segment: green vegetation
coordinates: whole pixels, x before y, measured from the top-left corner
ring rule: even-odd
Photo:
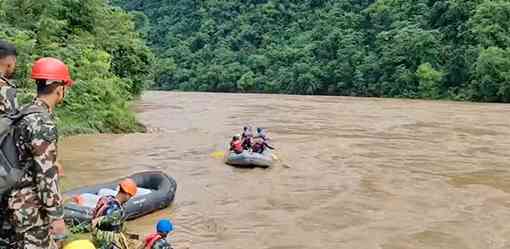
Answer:
[[[118,8],[114,8],[106,4],[104,0],[0,0],[0,38],[15,43],[18,49],[18,66],[16,78],[21,102],[27,103],[34,97],[34,83],[29,80],[31,63],[39,57],[50,56],[62,59],[69,65],[72,71],[72,77],[78,80],[66,98],[64,106],[58,109],[59,127],[62,133],[118,132],[136,131],[140,129],[133,114],[129,109],[129,102],[139,95],[146,84],[151,82],[153,77],[152,67],[153,57],[143,38],[135,29],[134,16]]]
[[[255,92],[421,98],[506,102],[510,101],[510,2],[506,0],[307,0],[300,1],[282,0],[155,0],[151,1],[133,0],[112,0],[114,4],[135,12],[137,27],[147,38],[157,55],[155,78],[156,87],[163,89],[242,92]]]
[[[113,7],[103,0],[0,0],[0,37],[16,44],[19,50],[17,78],[22,100],[27,103],[33,96],[33,84],[28,79],[31,63],[40,56],[52,56],[60,58],[70,65],[73,75],[78,81],[67,97],[64,106],[58,110],[61,131],[65,133],[113,132],[128,132],[140,129],[128,104],[141,93],[145,86],[151,85],[158,89],[239,92],[253,92],[448,99],[497,102],[510,102],[510,5],[507,0],[277,0],[152,0],[112,0]]]

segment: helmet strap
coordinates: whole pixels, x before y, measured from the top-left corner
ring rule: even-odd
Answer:
[[[62,85],[62,99],[64,99],[66,94],[65,93],[66,88],[65,85]]]

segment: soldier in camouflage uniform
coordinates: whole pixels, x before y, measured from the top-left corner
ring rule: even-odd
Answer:
[[[9,113],[14,113],[17,111],[18,107],[16,95],[16,88],[10,83],[8,79],[2,76],[0,76],[0,114]]]
[[[92,229],[92,234],[95,245],[100,249],[128,249],[128,241],[126,237],[124,224],[125,220],[125,215],[123,205],[136,194],[137,190],[136,183],[131,179],[125,179],[119,183],[119,190],[116,196],[110,195],[104,196],[100,198],[93,212]]]
[[[23,177],[9,195],[8,204],[10,215],[10,222],[14,226],[16,234],[16,249],[24,249],[59,248],[54,240],[63,239],[65,232],[65,226],[63,218],[63,209],[61,193],[59,189],[57,169],[56,165],[58,133],[55,124],[53,111],[56,106],[63,101],[66,89],[71,86],[73,82],[70,78],[67,66],[59,60],[51,58],[43,58],[35,62],[32,71],[32,79],[36,79],[37,87],[37,97],[31,104],[24,108],[37,111],[22,118],[19,122],[15,131],[19,136],[17,147],[19,154],[19,162],[26,171]]]
[[[17,112],[16,90],[11,82],[9,82],[8,78],[13,75],[16,65],[16,58],[17,54],[15,46],[4,41],[0,40],[0,115]],[[8,215],[5,211],[7,210],[7,200],[0,200],[0,249],[11,248],[10,244],[15,242],[13,229],[9,222],[6,219]]]
[[[15,86],[7,79],[13,75],[15,70],[16,64],[16,58],[17,54],[15,46],[4,41],[0,41],[0,114],[7,113],[15,112],[17,109],[16,91]]]
[[[172,249],[172,248],[166,239],[169,233],[173,232],[173,225],[170,220],[166,219],[159,220],[156,226],[156,232],[146,237],[144,243],[143,247],[139,249]]]

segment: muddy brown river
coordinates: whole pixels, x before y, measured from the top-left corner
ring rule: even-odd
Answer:
[[[242,95],[199,93],[147,92],[137,106],[139,118],[151,131],[146,134],[79,136],[64,139],[60,148],[67,179],[75,186],[97,183],[145,170],[163,170],[178,181],[178,190],[174,204],[169,208],[128,223],[130,231],[146,234],[152,231],[154,223],[161,217],[171,217],[177,229],[170,240],[175,248],[221,249],[380,249],[425,248],[429,249],[510,248],[510,105],[335,97],[314,97],[271,95]],[[222,161],[209,156],[212,152],[225,149],[227,141],[233,133],[239,133],[242,126],[249,123],[267,128],[280,161],[270,169],[239,169],[224,165]]]

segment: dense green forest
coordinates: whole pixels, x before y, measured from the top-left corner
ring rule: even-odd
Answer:
[[[18,49],[18,66],[16,74],[20,102],[28,102],[33,98],[35,87],[29,77],[31,64],[39,57],[50,56],[62,59],[69,65],[72,71],[72,77],[78,80],[67,96],[63,107],[57,109],[60,130],[65,133],[104,132],[124,132],[136,130],[140,128],[129,108],[130,101],[141,93],[145,85],[151,82],[153,78],[152,64],[154,60],[152,52],[145,44],[145,40],[135,29],[135,17],[124,10],[112,7],[102,0],[0,0],[0,38],[14,43]]]
[[[144,34],[157,57],[155,75],[156,87],[164,89],[241,92],[255,92],[422,98],[504,102],[510,102],[510,0],[304,0],[300,1],[282,0],[112,0],[113,4],[134,12],[138,30]]]
[[[239,92],[254,92],[421,98],[500,102],[510,102],[510,1],[506,0],[265,0],[110,0],[0,0],[0,38],[15,43],[19,49],[17,79],[21,100],[27,103],[33,96],[33,86],[28,78],[32,61],[42,56],[52,56],[60,58],[70,65],[73,75],[78,81],[66,99],[65,105],[58,110],[60,127],[66,133],[95,132],[123,132],[137,130],[139,127],[129,106],[130,101],[136,98],[149,84],[158,89]]]

